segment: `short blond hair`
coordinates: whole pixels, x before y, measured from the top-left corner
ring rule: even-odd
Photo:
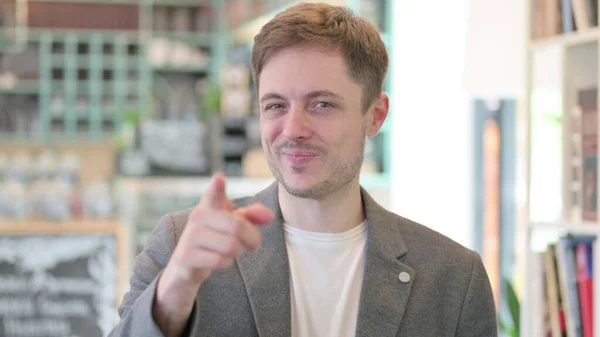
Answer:
[[[259,88],[259,77],[266,63],[272,54],[285,48],[301,45],[338,51],[344,58],[351,78],[363,88],[362,109],[366,112],[372,103],[382,92],[389,61],[388,53],[379,33],[375,26],[363,19],[355,15],[347,8],[320,3],[301,3],[278,13],[273,19],[263,26],[260,32],[255,38],[252,54],[252,67],[255,84]]]

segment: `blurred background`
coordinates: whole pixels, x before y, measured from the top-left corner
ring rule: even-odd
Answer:
[[[227,174],[230,198],[255,194],[274,181],[260,146],[257,99],[250,72],[250,55],[254,35],[277,12],[301,1],[291,0],[0,0],[0,336],[104,336],[117,322],[115,309],[127,289],[133,261],[162,215],[196,205],[214,171]],[[597,0],[327,0],[332,4],[346,6],[378,27],[389,52],[391,64],[384,90],[390,97],[390,115],[377,137],[367,140],[360,182],[381,205],[432,228],[481,254],[492,284],[504,336],[600,336],[592,322],[599,322],[600,279],[594,269],[600,259],[595,237],[600,230],[597,217],[597,102],[600,29]]]

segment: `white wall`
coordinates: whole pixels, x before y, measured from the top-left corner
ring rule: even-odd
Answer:
[[[464,90],[465,80],[464,72],[468,0],[399,0],[394,0],[392,8],[394,21],[392,49],[392,86],[391,101],[393,154],[392,159],[392,178],[391,211],[419,222],[452,238],[466,246],[473,248],[473,127],[472,108],[467,94]]]
[[[523,96],[525,89],[525,77],[527,33],[526,6],[529,1],[519,0],[470,0],[470,14],[468,20],[466,56],[466,71],[465,82],[467,90],[472,94],[483,95],[497,95],[508,97]]]

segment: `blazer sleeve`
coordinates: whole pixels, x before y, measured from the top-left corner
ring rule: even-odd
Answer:
[[[176,244],[175,231],[175,226],[172,215],[165,215],[159,221],[143,250],[135,259],[132,276],[130,280],[130,289],[124,296],[122,303],[118,309],[120,321],[109,334],[108,337],[165,337],[154,319],[152,311],[158,278],[167,264],[172,254]],[[188,335],[192,322],[188,322],[184,336]],[[190,317],[195,317],[195,308]]]
[[[473,252],[472,266],[471,275],[463,303],[457,328],[456,337],[498,337],[498,326],[495,303],[491,286],[490,281],[479,254]]]

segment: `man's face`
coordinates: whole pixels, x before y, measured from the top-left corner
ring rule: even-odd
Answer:
[[[383,117],[374,122],[372,113],[363,114],[361,109],[362,87],[348,76],[345,62],[342,56],[334,52],[324,53],[311,48],[291,47],[273,54],[266,63],[259,78],[260,119],[262,144],[271,169],[278,180],[290,194],[298,197],[319,199],[328,195],[357,178],[362,164],[366,136],[376,134],[387,113],[387,105]]]

